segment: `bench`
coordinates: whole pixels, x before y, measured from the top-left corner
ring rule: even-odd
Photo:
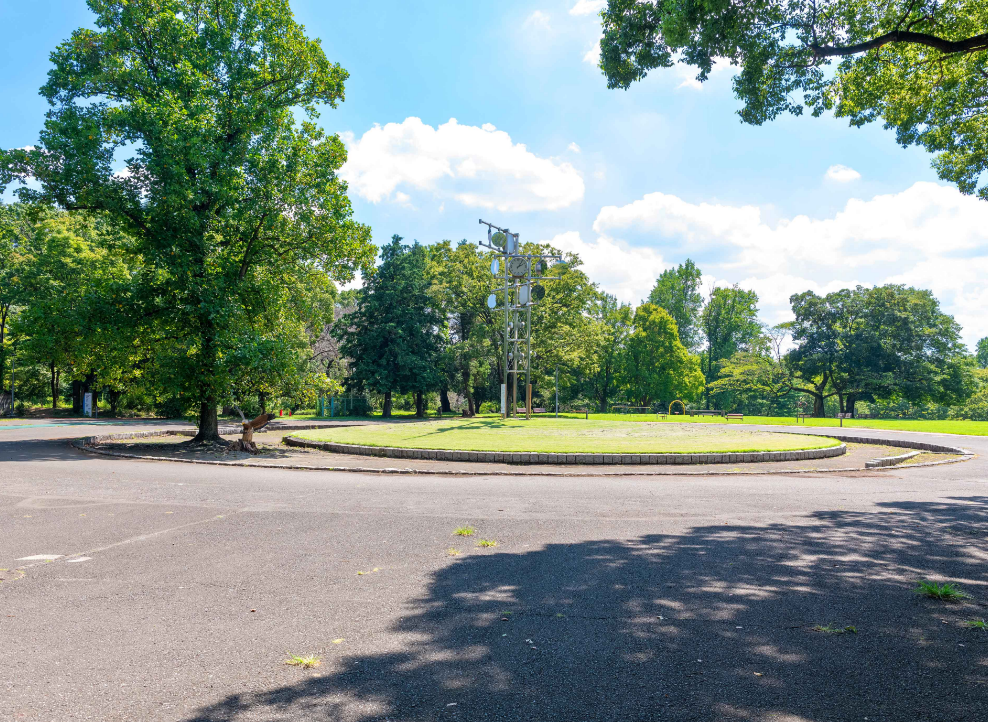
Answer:
[[[744,415],[741,413],[728,413],[725,418],[729,421],[734,420],[743,421]]]

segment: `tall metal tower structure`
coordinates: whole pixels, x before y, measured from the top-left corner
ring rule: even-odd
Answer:
[[[524,375],[524,385],[526,418],[531,418],[532,406],[531,361],[532,308],[545,297],[545,288],[538,282],[544,280],[557,280],[559,276],[549,277],[544,275],[549,260],[562,261],[561,257],[547,254],[521,254],[519,234],[480,219],[479,223],[488,227],[487,242],[478,242],[498,254],[491,266],[492,274],[502,279],[503,286],[498,290],[502,295],[504,315],[503,378],[501,389],[501,414],[504,419],[516,414],[518,394],[519,376]],[[488,305],[492,310],[498,306],[496,293],[489,296]]]

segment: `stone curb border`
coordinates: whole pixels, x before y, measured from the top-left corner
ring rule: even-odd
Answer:
[[[561,465],[697,465],[815,460],[840,456],[846,453],[846,444],[823,448],[788,451],[740,452],[684,454],[663,453],[657,454],[593,454],[581,453],[571,454],[528,452],[505,452],[438,450],[391,447],[381,447],[312,441],[286,435],[282,442],[287,446],[317,449],[330,452],[354,455],[434,461],[452,461],[530,465],[536,464]]]
[[[897,456],[876,458],[865,462],[865,469],[889,467],[897,465],[923,453],[919,451],[912,451]]]
[[[170,435],[192,436],[194,432],[169,430],[114,434],[76,439],[70,442],[71,446],[82,452],[96,455],[137,460],[268,469],[274,470],[329,471],[391,475],[474,476],[541,476],[578,478],[644,476],[746,476],[827,473],[845,473],[862,471],[861,467],[801,469],[774,469],[743,471],[691,471],[687,470],[665,471],[651,470],[647,471],[629,470],[602,472],[503,471],[498,470],[478,471],[473,469],[449,470],[430,469],[333,466],[285,465],[255,463],[240,461],[212,461],[141,455],[96,448],[87,442],[96,439],[107,441]],[[975,453],[959,449],[942,453],[964,453],[963,458],[914,464],[907,468],[916,468],[959,463],[974,458]],[[868,439],[866,443],[873,445],[887,444],[885,439]],[[895,445],[901,446],[904,442],[897,440]],[[311,428],[326,428],[323,424]],[[878,471],[889,466],[872,469]]]
[[[848,443],[856,443],[870,445],[880,445],[912,449],[936,453],[944,453],[973,456],[973,452],[962,448],[932,443],[900,439],[881,439],[873,437],[847,435],[839,433],[833,433],[818,434]],[[777,433],[801,433],[803,432],[780,431]]]

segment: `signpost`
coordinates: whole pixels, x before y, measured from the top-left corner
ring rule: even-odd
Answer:
[[[501,278],[503,286],[488,298],[488,307],[494,309],[498,306],[497,292],[501,292],[504,315],[503,380],[501,387],[501,416],[506,418],[516,413],[519,375],[524,375],[524,386],[526,418],[531,418],[532,407],[531,363],[533,354],[531,348],[531,309],[545,296],[545,289],[538,281],[559,279],[543,275],[549,260],[562,261],[561,256],[542,254],[521,254],[519,234],[480,219],[479,223],[488,227],[488,241],[479,243],[498,254],[491,266],[492,274]]]

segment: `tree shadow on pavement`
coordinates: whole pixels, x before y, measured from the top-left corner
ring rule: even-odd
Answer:
[[[988,633],[968,627],[964,621],[987,616],[988,497],[967,497],[936,503],[887,503],[870,513],[831,511],[810,514],[798,525],[697,527],[684,534],[549,545],[533,552],[476,554],[455,561],[435,574],[426,597],[413,601],[414,612],[389,629],[389,652],[330,659],[328,674],[269,691],[232,695],[188,718],[197,722],[238,722],[242,720],[625,720],[774,720],[781,722],[866,720],[988,720]],[[974,599],[961,605],[936,602],[913,593],[919,578],[956,580]]]
[[[72,447],[69,439],[28,439],[26,440],[0,440],[0,462],[85,461],[94,458]]]

